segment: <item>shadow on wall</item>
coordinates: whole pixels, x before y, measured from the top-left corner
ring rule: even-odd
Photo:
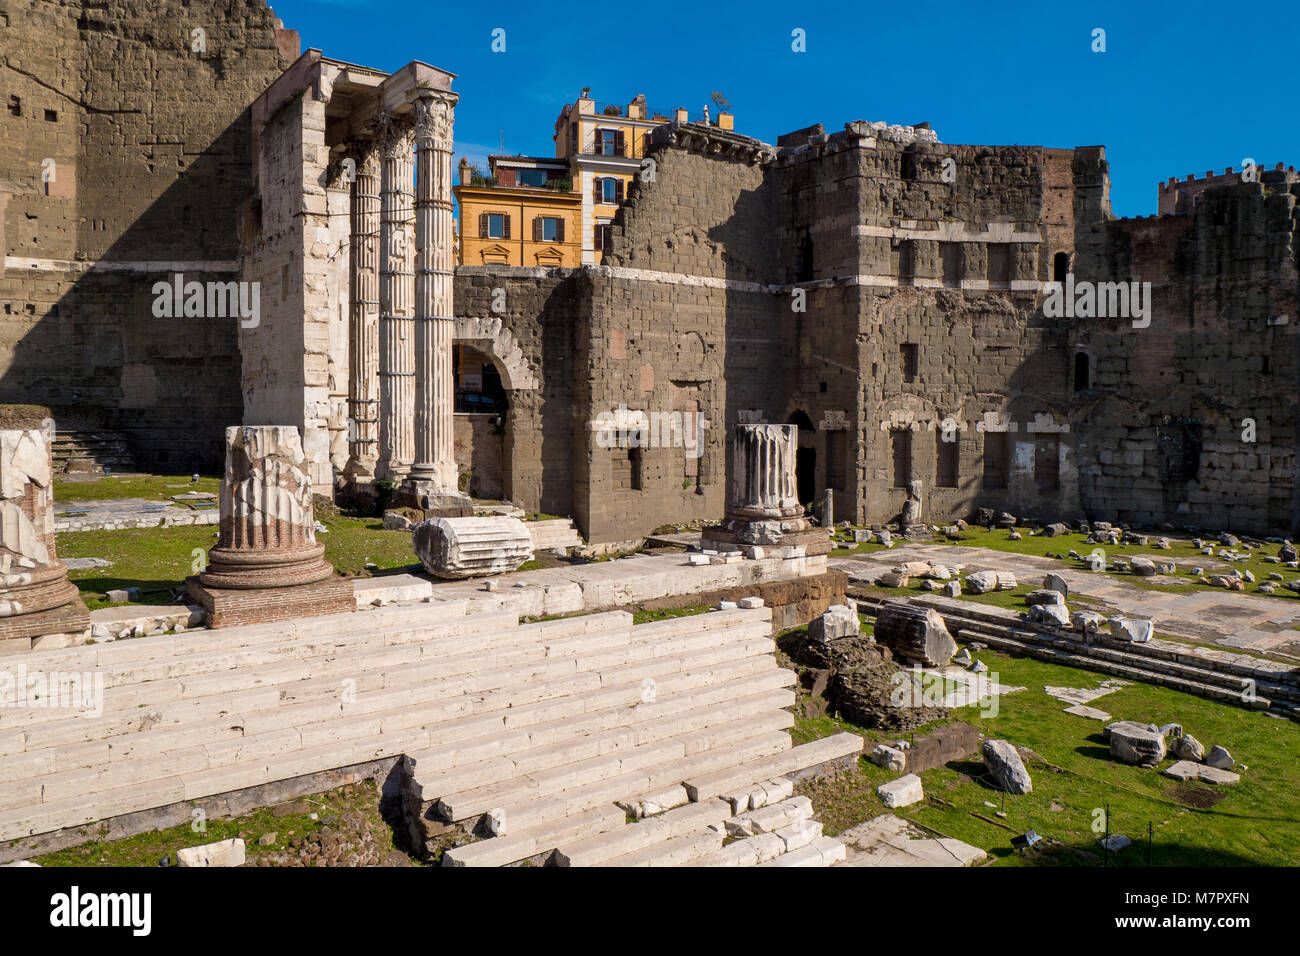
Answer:
[[[75,159],[57,170],[73,198],[60,206],[37,198],[37,218],[70,225],[76,240],[19,242],[16,228],[6,229],[8,255],[41,260],[71,258],[94,265],[86,271],[8,267],[0,278],[0,298],[17,302],[18,322],[10,315],[12,350],[0,379],[0,402],[43,402],[55,409],[57,429],[113,429],[124,434],[139,465],[168,471],[220,470],[224,457],[224,429],[242,418],[237,317],[155,317],[155,284],[182,274],[185,282],[226,283],[240,280],[241,218],[251,193],[250,104],[282,69],[271,9],[256,3],[236,22],[222,0],[198,0],[184,10],[208,28],[206,52],[196,54],[179,26],[178,5],[166,2],[125,12],[112,31],[85,20],[64,23],[70,77],[96,106],[59,101],[78,131],[66,146]],[[121,38],[148,23],[147,43]],[[278,291],[261,289],[261,306]],[[233,51],[239,70],[229,67]]]
[[[224,428],[242,420],[237,317],[155,317],[155,283],[174,283],[177,274],[202,283],[238,281],[239,244],[236,206],[228,197],[248,195],[248,156],[247,112],[203,152],[193,158],[176,180],[103,252],[94,268],[80,274],[37,272],[19,277],[7,269],[4,283],[41,284],[56,290],[57,299],[14,345],[12,362],[0,381],[0,402],[42,402],[54,408],[58,430],[104,428],[120,431],[128,438],[139,466],[178,470],[220,471],[224,458]],[[220,270],[191,267],[222,262]],[[134,264],[143,262],[163,266],[142,270]]]

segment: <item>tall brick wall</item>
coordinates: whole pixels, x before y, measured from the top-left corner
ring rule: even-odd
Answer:
[[[0,99],[13,106],[0,115],[0,199],[5,267],[0,279],[0,401],[38,401],[55,407],[56,421],[119,427],[126,432],[143,464],[163,468],[220,468],[223,428],[241,419],[236,319],[158,319],[152,314],[153,284],[183,270],[187,280],[237,280],[240,206],[250,192],[248,107],[282,68],[274,16],[262,0],[113,0],[109,3],[0,1],[0,28],[5,55],[0,67]],[[54,183],[41,182],[41,164],[48,157],[56,162]],[[205,30],[206,53],[191,49],[195,28]]]
[[[1300,240],[1300,186],[1292,172],[1268,171],[1261,182],[1212,186],[1200,193],[1190,213],[1112,222],[1088,232],[1088,259],[1110,278],[1153,282],[1151,326],[1139,329],[1124,321],[1079,319],[1071,330],[1073,348],[1091,354],[1094,386],[1076,399],[1074,415],[1081,435],[1080,478],[1084,508],[1096,518],[1291,534],[1300,526],[1296,486],[1297,320],[1300,315],[1300,282],[1296,281]]]
[[[579,354],[590,311],[590,280],[577,270],[483,266],[456,268],[454,299],[458,338],[486,353],[498,368],[509,403],[502,442],[501,494],[527,509],[562,515],[575,514],[578,483],[576,443],[581,440],[583,426],[576,409],[584,382]]]

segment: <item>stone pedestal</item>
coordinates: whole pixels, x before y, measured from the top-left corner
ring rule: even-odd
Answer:
[[[418,524],[413,530],[413,547],[424,568],[432,574],[445,578],[459,579],[503,573],[514,570],[532,557],[532,539],[526,526],[516,518],[500,517],[467,517],[463,518],[434,518]]]
[[[89,631],[89,615],[76,586],[67,579],[67,568],[56,556],[54,525],[51,448],[54,428],[41,409],[0,406],[0,652],[44,646],[63,646],[83,642]]]
[[[729,501],[722,524],[704,529],[701,542],[704,549],[741,550],[751,557],[768,556],[785,548],[802,548],[804,554],[822,554],[830,551],[830,529],[813,527],[797,497],[795,466],[797,446],[797,425],[744,424],[736,426],[733,434]]]
[[[187,579],[187,594],[208,612],[210,626],[218,627],[355,610],[351,585],[334,575],[332,566],[323,559],[324,546],[315,541],[311,479],[298,432],[293,426],[232,426],[226,431],[226,468],[221,490],[219,540],[209,554],[209,565],[201,575]]]

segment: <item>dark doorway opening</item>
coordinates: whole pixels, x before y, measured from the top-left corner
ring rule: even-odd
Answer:
[[[816,477],[816,450],[813,443],[815,434],[811,419],[803,411],[796,411],[789,418],[786,424],[795,424],[798,428],[798,444],[796,454],[796,480],[797,494],[801,504],[808,505],[812,504],[816,497],[817,486]]]

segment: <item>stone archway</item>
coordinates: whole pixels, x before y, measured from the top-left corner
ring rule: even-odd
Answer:
[[[539,376],[510,329],[497,317],[458,317],[455,321],[454,344],[480,353],[499,377],[505,396],[505,409],[492,409],[474,418],[475,412],[457,410],[457,467],[463,472],[470,471],[470,484],[488,497],[501,497],[536,511],[540,506],[540,472],[536,447],[540,441]],[[498,469],[498,477],[482,473],[485,467]]]
[[[535,389],[539,387],[539,381],[512,332],[506,328],[500,318],[490,317],[458,317],[455,321],[454,341],[470,345],[491,356],[500,368],[503,384],[507,391],[516,390]]]

